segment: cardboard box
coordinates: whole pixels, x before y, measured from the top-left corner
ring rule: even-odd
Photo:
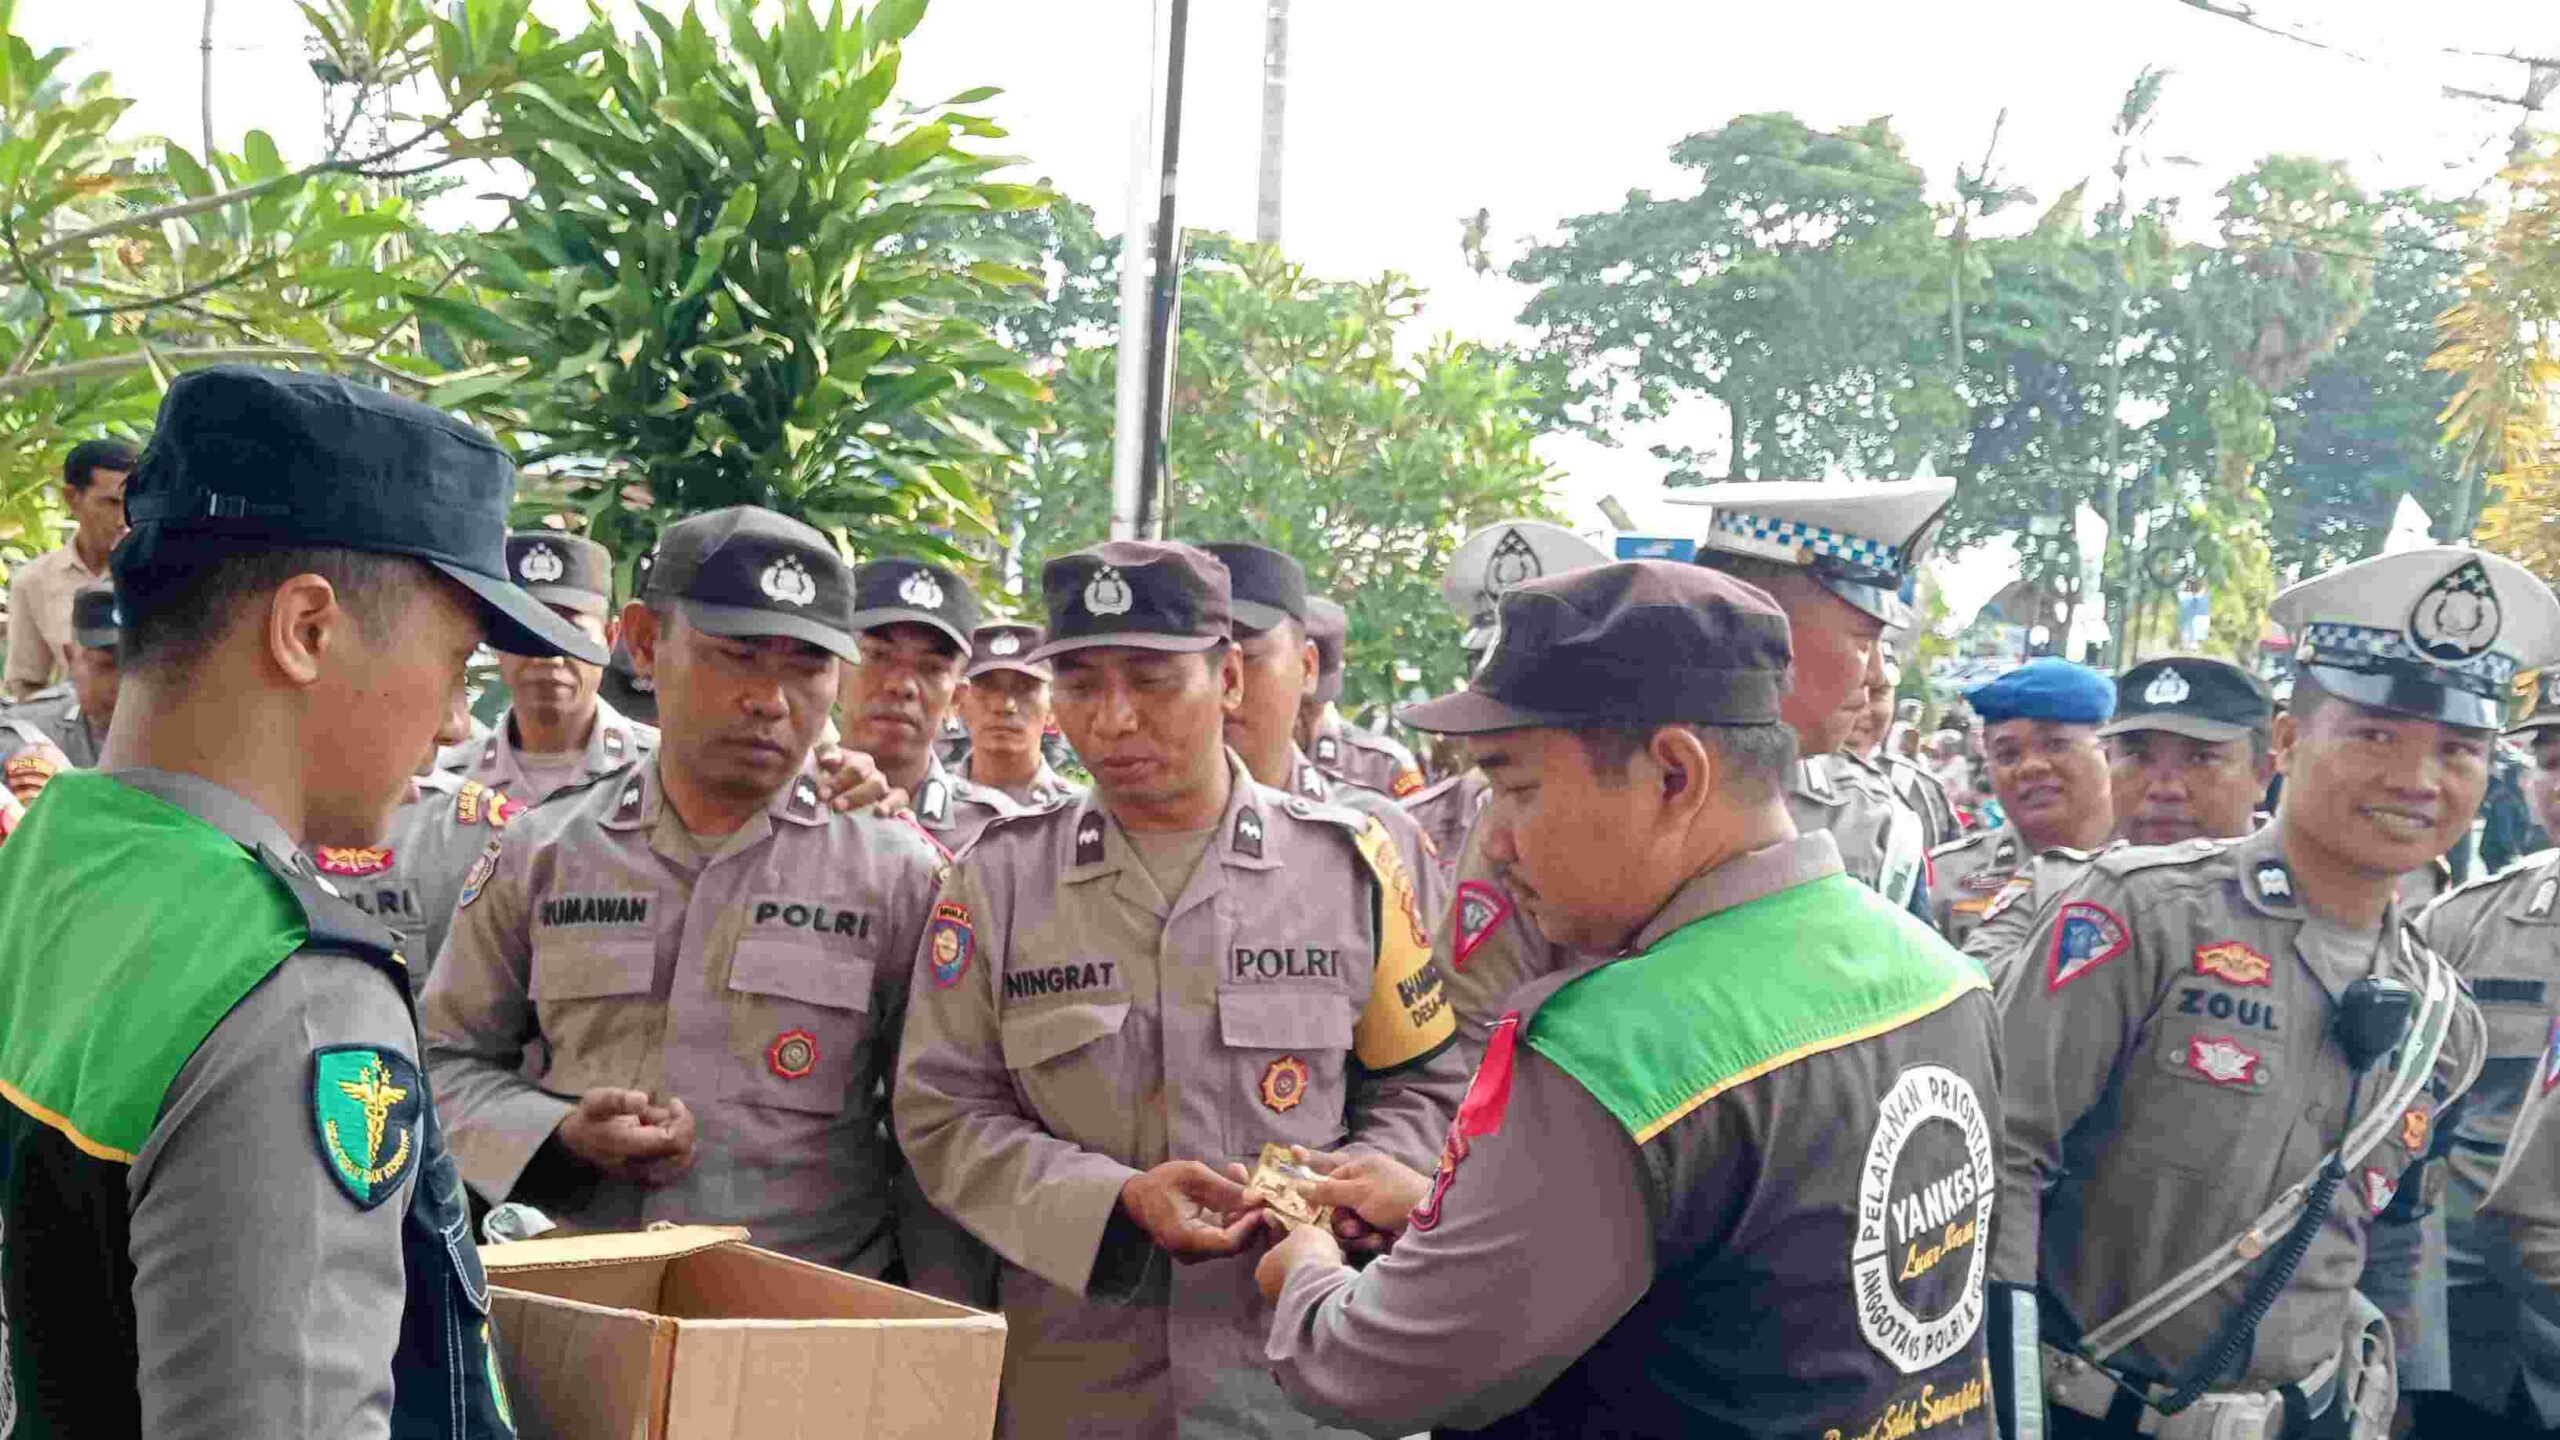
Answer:
[[[987,1440],[993,1428],[1005,1333],[1003,1318],[753,1247],[735,1227],[685,1226],[484,1246],[503,1369],[518,1430],[530,1440],[680,1440],[748,1436],[761,1440]]]

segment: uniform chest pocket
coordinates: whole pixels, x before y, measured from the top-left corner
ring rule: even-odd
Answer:
[[[2488,1033],[2488,1059],[2507,1060],[2538,1058],[2548,1046],[2551,1010],[2547,982],[2538,978],[2503,976],[2476,976],[2471,979],[2473,997],[2485,1021]]]
[[[857,1073],[855,1059],[867,1039],[875,960],[838,947],[784,939],[748,939],[737,946],[730,966],[731,1044],[741,1082],[738,1099],[807,1113],[833,1115],[842,1112]]]
[[[1351,1047],[1357,1017],[1344,995],[1333,992],[1262,993],[1231,989],[1218,992],[1220,1038],[1228,1048],[1255,1050],[1282,1050],[1346,1051]]]
[[[1040,1007],[1026,1011],[1008,1010],[1001,1019],[1000,1036],[1006,1067],[1016,1072],[1029,1071],[1120,1033],[1132,1006],[1126,1000],[1098,1003],[1073,1003]]]
[[[1229,1154],[1242,1160],[1251,1157],[1265,1141],[1304,1144],[1317,1149],[1334,1149],[1341,1138],[1351,1051],[1357,1018],[1349,998],[1338,992],[1259,992],[1230,989],[1218,993],[1219,1035],[1227,1054],[1227,1097],[1221,1106]]]
[[[653,993],[656,967],[655,940],[645,936],[607,940],[584,937],[551,938],[537,930],[532,952],[529,994],[538,1003],[646,997]]]

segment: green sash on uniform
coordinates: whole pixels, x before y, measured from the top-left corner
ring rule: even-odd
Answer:
[[[287,886],[224,832],[168,802],[105,775],[70,771],[53,779],[0,849],[0,1100],[68,1137],[83,1153],[128,1164],[149,1136],[169,1086],[208,1033],[308,935],[304,913]]]
[[[1784,1065],[1912,1023],[1989,984],[1980,968],[1866,886],[1837,873],[1758,897],[1682,927],[1641,954],[1601,967],[1564,986],[1537,1011],[1524,1038],[1534,1049],[1571,1075],[1643,1145],[1716,1095]]]

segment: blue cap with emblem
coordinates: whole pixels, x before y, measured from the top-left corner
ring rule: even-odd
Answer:
[[[1751,557],[1806,570],[1817,583],[1888,627],[1906,628],[1914,621],[1907,587],[1952,499],[1957,482],[1951,476],[1891,481],[1787,481],[1727,483],[1677,491],[1663,497],[1672,503],[1714,507],[1699,549],[1698,563],[1714,566],[1719,556]]]
[[[2378,556],[2296,584],[2277,595],[2268,613],[2294,637],[2294,669],[2330,694],[2369,707],[2476,729],[2498,729],[2510,714],[2528,711],[2537,695],[2540,670],[2560,656],[2560,598],[2524,567],[2502,556],[2456,546],[2428,546]]]
[[[2108,676],[2089,667],[2054,657],[2038,658],[1987,683],[1967,690],[1964,697],[1985,724],[2015,719],[2037,719],[2064,723],[2098,725],[2110,719],[2116,704],[2116,684]]]

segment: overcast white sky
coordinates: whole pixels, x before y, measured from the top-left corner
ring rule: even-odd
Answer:
[[[2291,150],[2347,160],[2369,187],[2422,184],[2458,193],[2474,187],[2500,152],[2515,112],[2441,97],[2443,83],[2513,93],[2522,67],[2443,54],[2442,46],[2560,55],[2560,6],[2541,0],[2255,0],[2267,19],[2300,24],[2370,60],[2321,53],[2164,0],[1801,0],[1740,4],[1727,0],[1292,0],[1285,246],[1319,272],[1350,277],[1400,269],[1430,288],[1429,323],[1474,337],[1506,338],[1524,295],[1519,286],[1469,272],[1459,254],[1460,217],[1488,207],[1500,261],[1564,216],[1614,206],[1630,187],[1672,188],[1669,146],[1742,112],[1785,108],[1823,126],[1889,114],[1938,192],[1979,156],[1997,111],[2009,110],[1997,168],[2045,200],[2110,163],[2109,123],[2124,88],[2145,62],[2174,69],[2147,148],[2159,160],[2141,183],[2182,196],[2199,226],[2213,214],[2212,189],[2262,154]],[[1016,151],[1119,227],[1133,118],[1145,106],[1149,0],[935,0],[906,57],[904,90],[921,99],[994,83],[1007,92],[986,106],[1013,130]],[[1255,205],[1262,0],[1193,0],[1181,191],[1184,224],[1251,233]],[[32,41],[75,46],[139,99],[129,128],[195,140],[201,7],[195,0],[46,0],[18,11]],[[215,126],[227,147],[250,125],[270,129],[289,154],[318,150],[317,87],[301,60],[302,19],[288,0],[218,0]],[[1554,442],[1579,519],[1600,493],[1635,496],[1654,488],[1654,464],[1642,449]],[[540,11],[570,25],[583,5],[542,0]]]

